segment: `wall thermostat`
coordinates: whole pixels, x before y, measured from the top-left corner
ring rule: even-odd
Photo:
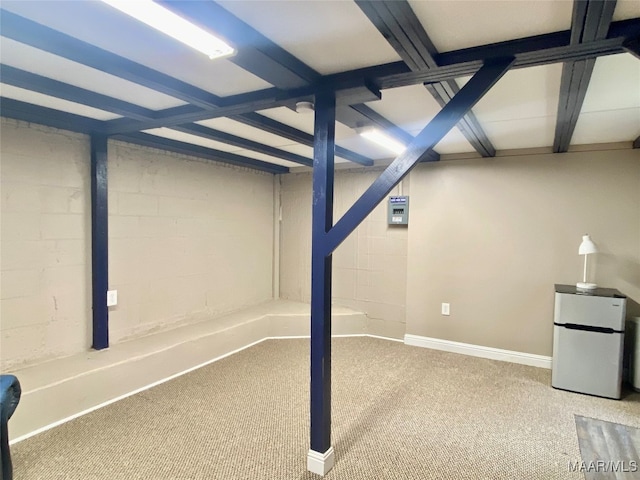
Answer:
[[[390,196],[388,204],[388,225],[408,225],[408,218],[409,196]]]

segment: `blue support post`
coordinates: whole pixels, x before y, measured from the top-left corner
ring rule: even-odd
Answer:
[[[515,56],[486,62],[470,80],[442,109],[414,139],[403,153],[390,164],[327,234],[325,244],[327,253],[332,253],[346,238],[383,199],[410,171],[471,109],[494,84],[506,73],[515,60]]]
[[[311,358],[311,390],[310,395],[311,447],[308,458],[308,467],[310,471],[324,475],[333,465],[334,458],[331,446],[331,289],[332,257],[326,246],[326,234],[332,226],[333,216],[334,161],[335,141],[335,92],[319,92],[315,98],[314,155],[313,181],[312,233]]]
[[[311,446],[306,463],[309,470],[320,475],[326,474],[334,465],[334,454],[331,442],[331,270],[332,252],[361,222],[404,176],[455,126],[480,99],[508,70],[516,58],[511,57],[487,62],[415,138],[404,153],[397,158],[392,163],[344,215],[337,224],[333,226],[333,201],[335,133],[335,93],[317,92],[315,100],[314,155],[312,223],[311,346]]]
[[[107,294],[108,286],[108,209],[107,202],[108,198],[107,185],[107,136],[100,134],[91,134],[91,212],[92,290],[93,320],[92,347],[97,350],[108,348],[109,344]]]

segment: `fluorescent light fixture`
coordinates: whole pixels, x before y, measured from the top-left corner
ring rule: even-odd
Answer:
[[[405,145],[379,130],[378,128],[366,127],[357,130],[360,135],[398,155],[404,152],[406,148]]]
[[[222,40],[151,0],[102,0],[103,2],[140,21],[207,55],[212,59],[228,56],[235,53],[234,49]]]

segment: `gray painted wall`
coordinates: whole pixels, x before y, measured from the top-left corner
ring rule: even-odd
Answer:
[[[576,254],[583,234],[588,232],[601,251],[591,259],[596,283],[605,287],[617,288],[640,303],[640,150],[626,150],[538,155],[447,162],[420,166],[411,173],[412,209],[408,244],[407,333],[417,335],[549,356],[552,346],[553,288],[554,283],[574,284],[582,278],[583,257]],[[451,303],[451,316],[441,316],[441,302]],[[632,301],[630,313],[640,314]]]

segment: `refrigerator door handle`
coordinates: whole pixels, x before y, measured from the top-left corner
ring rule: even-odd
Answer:
[[[620,333],[622,332],[618,332],[612,328],[604,327],[600,327],[585,325],[575,324],[571,323],[567,323],[563,325],[566,329],[575,330],[579,330],[592,332],[608,334]]]

